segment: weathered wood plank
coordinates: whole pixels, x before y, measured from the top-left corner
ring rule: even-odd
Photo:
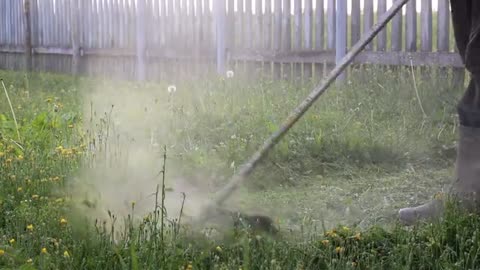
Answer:
[[[336,0],[328,0],[327,7],[327,49],[331,50],[335,50],[336,30]]]
[[[264,25],[263,30],[263,34],[262,32],[264,42],[263,47],[266,49],[272,49],[272,43],[273,25],[272,4],[272,0],[265,0],[265,11],[263,25]]]
[[[374,18],[373,4],[373,0],[364,0],[364,8],[363,13],[364,11],[363,26],[363,32],[364,34],[368,32],[371,28],[373,26]],[[372,50],[373,48],[372,43],[370,43],[365,46],[365,50]]]
[[[292,42],[291,17],[291,4],[290,0],[283,0],[283,6],[282,13],[283,11],[282,22],[282,51],[287,52],[285,51],[290,51],[292,46]],[[283,64],[282,67],[282,78],[287,79],[291,77],[291,66],[288,62],[288,64]]]
[[[274,11],[273,34],[273,52],[277,52],[281,51],[282,47],[281,45],[282,43],[282,0],[274,0]],[[274,78],[279,79],[281,78],[282,70],[282,65],[279,63],[274,63],[273,68],[273,74]]]
[[[336,29],[336,65],[340,62],[347,53],[347,0],[337,0]],[[342,82],[346,80],[346,71],[337,77],[337,82]]]
[[[301,50],[302,48],[302,0],[295,0],[293,1],[294,5],[294,17],[293,38],[293,49],[296,50]],[[293,64],[294,68],[295,78],[297,80],[301,80],[302,76],[302,63],[295,63]]]
[[[31,11],[32,11],[31,7],[30,0],[24,0],[24,19],[25,35],[24,33],[25,40],[24,44],[25,48],[25,68],[29,73],[32,69],[32,49],[31,28]]]
[[[69,5],[70,3],[71,17],[70,16],[71,24],[71,34],[72,52],[71,73],[75,76],[79,74],[80,68],[80,29],[81,25],[79,22],[79,16],[80,12],[79,3],[75,0],[70,0]]]
[[[216,46],[217,52],[217,73],[222,76],[225,75],[226,69],[226,17],[225,0],[215,0],[215,8],[217,32],[216,34],[217,38],[217,42]]]
[[[432,50],[432,4],[431,0],[422,0],[421,5],[421,47],[422,51],[427,52],[433,51]]]
[[[245,0],[245,18],[244,22],[245,28],[244,37],[245,45],[243,45],[247,48],[252,48],[253,46],[253,42],[254,38],[252,38],[252,31],[253,33],[252,26],[252,17],[253,19],[252,12],[252,1]]]
[[[387,47],[387,29],[388,25],[380,31],[377,36],[377,48],[375,48],[379,51],[385,51]],[[386,0],[376,0],[378,1],[377,10],[377,18],[382,15],[386,12]]]
[[[235,1],[233,0],[228,0],[228,4],[227,8],[228,8],[227,29],[227,41],[226,45],[229,51],[233,49],[234,48],[235,40]]]
[[[146,4],[145,0],[137,0],[136,11],[136,46],[137,60],[136,79],[139,81],[144,81],[146,78],[146,37],[145,24]]]
[[[416,4],[416,0],[410,0],[406,5],[406,29],[405,50],[410,52],[418,50],[417,49],[417,19]]]
[[[360,39],[361,29],[361,21],[360,12],[361,14],[360,1],[358,0],[354,0],[352,1],[351,2],[351,23],[350,32],[351,30],[350,37],[350,46],[352,46]]]
[[[262,33],[263,29],[263,24],[262,20],[263,12],[262,5],[263,7],[263,1],[255,1],[255,25],[254,29],[255,33],[255,47],[260,49],[263,45],[263,37]]]
[[[398,12],[392,20],[391,42],[391,50],[394,51],[400,51],[402,50],[403,30],[403,14]]]
[[[439,66],[462,67],[463,65],[460,57],[457,53],[423,52],[388,52],[364,51],[355,58],[353,64],[378,64],[394,66],[410,66],[411,62],[415,66]],[[232,54],[232,59],[243,59],[249,61],[270,61],[288,63],[296,63],[300,62],[311,63],[335,63],[335,52],[331,51],[309,51],[278,53],[273,53],[270,51],[259,52],[246,50],[245,52],[237,51]]]
[[[318,50],[323,50],[325,45],[325,40],[324,35],[325,31],[324,28],[325,22],[324,24],[325,19],[324,14],[324,0],[316,0],[315,15],[315,49]],[[315,75],[317,79],[323,77],[324,73],[324,63],[318,63],[316,64],[315,65]]]
[[[449,0],[438,0],[437,33],[437,51],[449,51],[450,31],[450,19]]]
[[[305,3],[304,12],[304,28],[303,35],[304,39],[303,44],[304,49],[311,50],[313,49],[312,29],[313,19],[312,20],[313,12],[313,0],[305,0],[304,5]],[[310,80],[312,77],[313,71],[313,67],[312,65],[307,63],[308,64],[304,64],[304,71],[303,69],[304,74],[303,75],[305,80]]]
[[[325,34],[324,27],[324,19],[325,21],[324,14],[324,0],[316,0],[315,17],[315,49],[319,50],[324,48],[325,39],[324,38],[324,32]]]

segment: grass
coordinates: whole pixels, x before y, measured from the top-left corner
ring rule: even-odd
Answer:
[[[350,81],[329,91],[282,141],[229,203],[246,212],[263,212],[274,218],[281,231],[276,237],[216,225],[217,230],[196,230],[188,224],[188,218],[195,214],[196,206],[222,185],[277,126],[310,90],[310,85],[299,86],[267,79],[253,83],[239,75],[227,80],[179,81],[175,92],[169,93],[166,84],[137,83],[80,78],[48,74],[31,74],[27,81],[22,73],[1,71],[18,123],[19,140],[7,98],[0,99],[0,265],[4,269],[365,269],[461,269],[478,267],[480,217],[451,211],[442,223],[422,224],[413,230],[396,224],[395,216],[398,208],[424,202],[451,180],[455,155],[456,123],[455,104],[464,89],[451,86],[447,77],[433,69],[430,79],[417,73],[418,99],[408,70],[363,69],[352,71]],[[427,117],[423,117],[420,101]],[[186,192],[185,202],[180,192]]]

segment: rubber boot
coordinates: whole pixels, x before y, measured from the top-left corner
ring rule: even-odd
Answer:
[[[467,210],[472,212],[478,209],[478,204],[480,197],[480,128],[460,126],[455,173],[456,175],[455,180],[451,187],[448,195],[459,202],[461,206]],[[445,205],[445,197],[436,195],[431,201],[417,207],[405,208],[399,210],[399,218],[402,223],[406,225],[412,225],[420,221],[432,221],[442,217]]]

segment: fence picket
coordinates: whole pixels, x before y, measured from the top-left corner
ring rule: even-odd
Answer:
[[[139,73],[136,69],[136,63],[138,44],[137,36],[140,30],[149,33],[145,37],[144,63],[148,78],[174,78],[177,74],[190,75],[214,71],[215,66],[217,45],[216,20],[213,16],[213,0],[145,0],[144,27],[137,25],[137,0],[30,0],[30,28],[33,69],[60,72],[68,70],[75,74],[122,74],[121,77],[134,79]],[[241,71],[242,67],[251,74],[261,74],[257,70],[278,78],[310,79],[313,75],[320,78],[333,64],[337,53],[360,40],[361,33],[365,33],[394,0],[363,0],[363,7],[360,0],[223,0],[226,8],[226,67]],[[431,0],[419,0],[421,9],[418,14],[416,8],[417,0],[410,0],[404,10],[405,14],[397,14],[389,26],[381,31],[374,42],[370,44],[354,64],[411,65],[410,58],[415,66],[447,66],[454,69],[454,77],[462,78],[463,74],[456,74],[463,67],[460,57],[452,50],[454,42],[450,27],[451,20],[448,0],[438,0],[438,12],[434,17]],[[23,67],[23,46],[27,43],[24,9],[24,0],[1,0],[0,5],[0,67],[17,69]],[[346,3],[350,6],[351,16],[343,14]]]

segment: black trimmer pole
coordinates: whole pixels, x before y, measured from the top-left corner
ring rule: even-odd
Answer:
[[[390,9],[380,17],[378,22],[357,42],[322,82],[319,86],[315,87],[313,90],[301,104],[293,110],[281,127],[268,138],[260,149],[249,159],[247,163],[243,165],[237,174],[233,176],[229,183],[220,190],[214,198],[213,205],[208,205],[206,211],[211,210],[210,207],[218,207],[225,202],[239,186],[252,172],[256,167],[267,155],[273,148],[314,103],[319,98],[354,59],[374,38],[401,9],[409,0],[396,0]],[[207,211],[207,214],[202,214],[198,217],[200,222],[205,221],[209,216]]]

